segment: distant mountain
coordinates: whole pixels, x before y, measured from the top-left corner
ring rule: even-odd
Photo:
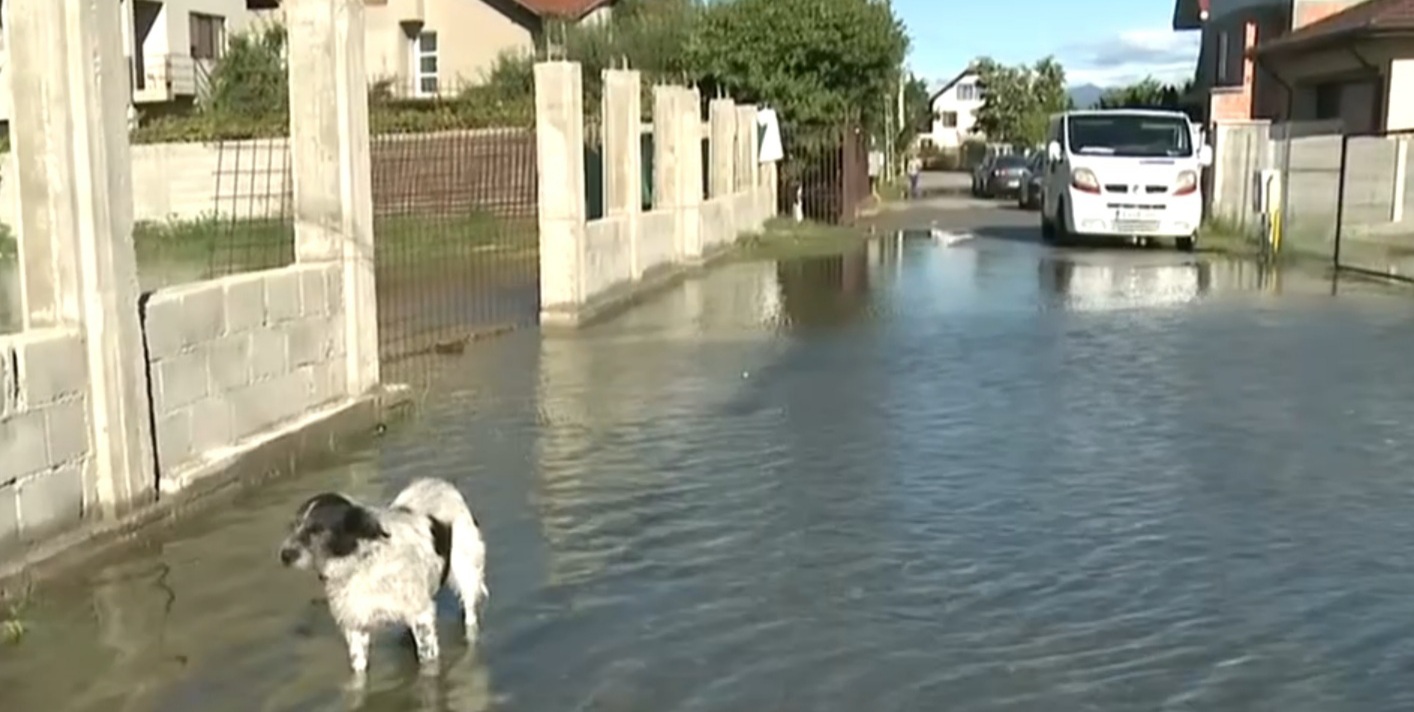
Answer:
[[[1091,108],[1098,102],[1107,89],[1093,84],[1084,84],[1075,86],[1069,87],[1067,91],[1069,97],[1077,109],[1082,109]]]

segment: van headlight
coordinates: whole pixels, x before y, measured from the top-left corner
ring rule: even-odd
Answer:
[[[1179,173],[1173,191],[1175,195],[1179,196],[1188,195],[1194,193],[1198,190],[1198,174],[1194,171],[1186,170]]]
[[[1078,168],[1072,171],[1071,178],[1071,184],[1072,188],[1088,193],[1098,194],[1102,191],[1098,180],[1096,176],[1091,170],[1084,168]]]

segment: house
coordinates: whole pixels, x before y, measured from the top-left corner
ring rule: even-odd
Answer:
[[[954,150],[960,148],[967,140],[981,138],[975,132],[976,113],[983,103],[983,92],[978,80],[978,75],[969,67],[931,93],[929,100],[933,117],[931,130],[919,137],[920,144],[925,145],[929,143],[934,147],[944,150]]]
[[[118,0],[123,23],[121,29],[125,53],[132,71],[132,99],[137,108],[154,108],[171,104],[188,104],[204,91],[207,76],[224,49],[227,36],[245,29],[258,18],[245,0]],[[10,91],[0,91],[0,122],[8,122],[11,115]],[[8,52],[0,38],[0,76],[8,68]],[[0,0],[0,26],[4,25],[9,3]],[[0,83],[8,87],[8,78],[1,76]],[[258,5],[260,0],[251,0],[251,5]]]
[[[1414,58],[1414,0],[1175,0],[1173,29],[1202,31],[1201,50],[1195,74],[1195,93],[1206,108],[1208,121],[1264,119],[1279,120],[1342,119],[1347,132],[1414,126],[1414,90],[1414,65],[1405,57]]]
[[[607,21],[615,0],[366,0],[366,61],[371,81],[390,80],[395,95],[428,97],[454,91],[460,86],[481,81],[500,55],[507,52],[531,53],[544,44],[546,26],[553,20],[580,23]],[[473,36],[467,34],[468,28],[474,28]]]

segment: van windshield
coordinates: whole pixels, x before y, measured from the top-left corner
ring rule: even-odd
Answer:
[[[1187,119],[1131,114],[1069,116],[1067,134],[1070,151],[1078,154],[1123,156],[1128,157],[1188,157],[1193,155],[1191,130]]]

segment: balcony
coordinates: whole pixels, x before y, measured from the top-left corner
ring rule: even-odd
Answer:
[[[186,55],[158,54],[143,56],[134,70],[134,88],[133,99],[136,104],[162,103],[183,99],[199,100],[204,98],[209,88],[209,76],[214,62],[210,60],[198,60]]]

